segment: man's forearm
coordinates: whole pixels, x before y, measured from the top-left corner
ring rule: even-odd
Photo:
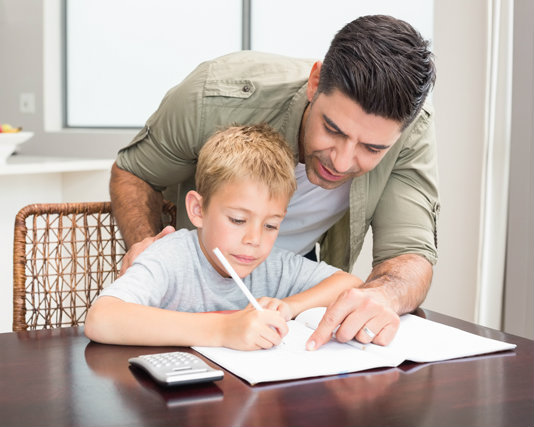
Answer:
[[[110,194],[113,214],[128,248],[146,237],[155,236],[162,228],[161,215],[163,200],[162,194],[154,190],[149,184],[132,174],[117,167],[117,165],[113,163],[110,182]]]
[[[338,271],[320,282],[316,285],[302,292],[290,296],[283,299],[290,307],[292,312],[293,317],[299,314],[306,309],[319,306],[327,306],[334,301],[340,293],[348,289],[357,288],[361,287],[363,284],[362,280],[355,276],[342,271]]]
[[[421,256],[413,254],[406,254],[385,261],[376,266],[372,271],[363,288],[371,288],[380,287],[393,310],[395,310],[399,315],[411,312],[417,308],[424,300],[429,289],[433,274],[432,265],[426,259]]]

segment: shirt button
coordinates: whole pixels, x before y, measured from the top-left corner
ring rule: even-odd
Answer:
[[[250,92],[250,87],[248,85],[244,85],[246,86],[243,86],[242,91],[246,93]]]

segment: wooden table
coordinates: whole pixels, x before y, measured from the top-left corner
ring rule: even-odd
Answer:
[[[0,426],[7,426],[234,426],[359,426],[534,426],[534,342],[420,309],[418,315],[488,337],[516,343],[517,350],[453,361],[427,364],[405,363],[398,368],[377,369],[353,374],[251,386],[226,371],[223,381],[178,388],[163,388],[156,385],[142,372],[128,366],[127,359],[135,355],[177,350],[169,347],[143,347],[102,345],[91,342],[83,335],[83,327],[0,334]]]

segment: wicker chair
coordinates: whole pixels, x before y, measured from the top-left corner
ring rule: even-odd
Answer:
[[[37,204],[27,206],[20,210],[16,216],[14,236],[13,331],[19,331],[83,325],[89,307],[104,287],[116,279],[125,250],[125,246],[112,215],[110,202],[92,202],[88,203]],[[176,210],[172,203],[165,201],[161,218],[164,224],[175,224]]]

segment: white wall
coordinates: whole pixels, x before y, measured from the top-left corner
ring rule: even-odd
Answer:
[[[450,0],[435,2],[434,49],[436,58],[437,78],[433,99],[436,112],[436,127],[438,147],[440,182],[441,211],[438,227],[438,239],[439,259],[431,289],[423,306],[441,312],[471,321],[475,320],[476,293],[482,175],[484,131],[486,52],[486,0]]]
[[[440,256],[432,287],[424,306],[434,310],[468,320],[474,321],[477,261],[478,255],[483,132],[486,47],[486,0],[450,0],[435,2],[434,47],[438,72],[438,78],[433,97],[437,116],[437,134],[439,150],[440,183],[442,199],[442,211],[439,224],[439,245]],[[0,0],[0,51],[3,55],[0,70],[0,121],[20,125],[35,132],[35,137],[21,149],[31,154],[82,155],[94,157],[113,157],[117,149],[127,143],[134,132],[91,132],[77,131],[45,133],[43,113],[43,2],[31,0]],[[38,111],[33,115],[18,113],[18,95],[27,92],[36,93]]]

